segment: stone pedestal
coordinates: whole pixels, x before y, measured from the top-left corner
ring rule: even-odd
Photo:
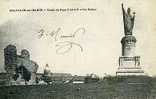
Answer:
[[[122,46],[122,55],[123,56],[119,57],[119,65],[118,69],[116,73],[117,76],[121,76],[136,75],[145,75],[143,70],[142,69],[140,65],[140,56],[136,56],[135,53],[135,45],[136,41],[137,41],[135,37],[131,35],[126,35],[122,38],[121,42]]]

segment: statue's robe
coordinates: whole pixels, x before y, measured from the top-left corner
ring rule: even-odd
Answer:
[[[134,17],[133,17],[130,15],[126,13],[125,14],[125,21],[124,21],[125,23],[125,27],[126,31],[125,31],[127,35],[132,35],[132,32],[134,24]]]

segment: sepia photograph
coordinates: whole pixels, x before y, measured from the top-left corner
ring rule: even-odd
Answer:
[[[0,0],[0,99],[156,99],[156,22],[156,14],[154,10],[156,7],[156,0]]]

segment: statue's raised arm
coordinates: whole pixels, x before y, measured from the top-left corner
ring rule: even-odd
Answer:
[[[132,35],[132,31],[134,26],[135,12],[133,12],[133,17],[131,14],[131,9],[129,8],[127,9],[127,13],[125,10],[123,4],[121,4],[122,7],[123,17],[124,29],[125,35]]]
[[[125,10],[123,4],[124,3],[121,4],[123,17],[124,28],[124,32],[126,32],[125,29],[126,29],[125,24]]]
[[[125,12],[124,8],[123,3],[121,5],[123,13],[125,13]]]

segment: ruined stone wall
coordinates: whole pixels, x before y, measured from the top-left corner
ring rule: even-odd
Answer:
[[[32,61],[30,58],[30,54],[28,50],[24,49],[21,50],[21,54],[19,55],[17,55],[17,51],[16,46],[12,45],[8,45],[8,47],[7,45],[5,49],[4,47],[4,60],[6,73],[9,74],[9,78],[8,78],[10,82],[11,85],[13,83],[11,82],[16,83],[17,79],[26,78],[30,78],[30,80],[31,82],[29,83],[35,83],[36,79],[36,73],[38,69],[39,66],[38,66],[36,62]],[[22,71],[25,69],[25,72]],[[31,77],[26,77],[26,76],[30,76]],[[28,75],[29,74],[31,75]]]

